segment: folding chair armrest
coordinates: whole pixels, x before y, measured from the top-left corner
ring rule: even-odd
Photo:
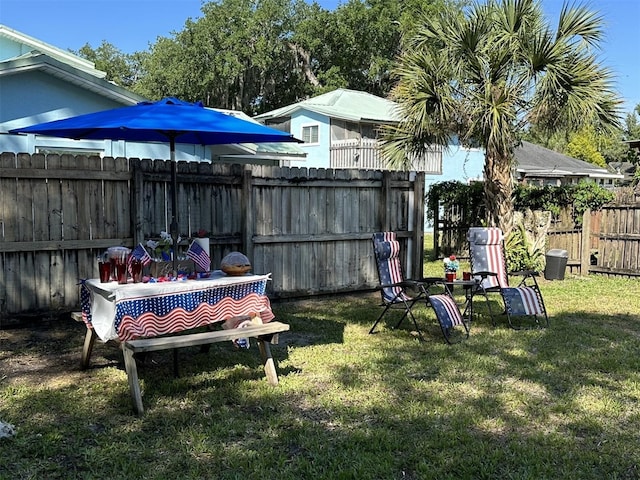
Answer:
[[[474,271],[476,272],[472,272],[472,276],[479,276],[483,278],[492,277],[497,277],[497,273],[496,272],[484,271]]]
[[[514,276],[521,276],[525,277],[536,276],[536,277],[540,275],[540,273],[536,271],[530,270],[520,270],[522,271],[517,271],[509,272],[509,275]]]
[[[431,284],[435,284],[446,281],[443,277],[423,277],[420,281],[422,283]]]
[[[415,287],[419,287],[423,286],[428,288],[430,286],[438,283],[444,281],[444,278],[440,277],[425,277],[421,279],[405,279],[402,285]]]
[[[398,287],[403,287],[419,285],[419,282],[409,281],[405,280],[405,281],[395,283],[387,284],[381,284],[376,287],[376,290],[380,290],[385,288]]]

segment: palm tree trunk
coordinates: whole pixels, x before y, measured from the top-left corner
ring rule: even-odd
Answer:
[[[511,171],[511,162],[509,157],[487,150],[485,157],[484,175],[485,179],[484,186],[485,201],[486,205],[488,226],[496,226],[501,228],[505,236],[509,234],[512,228],[513,222],[513,206],[512,197],[513,187]]]

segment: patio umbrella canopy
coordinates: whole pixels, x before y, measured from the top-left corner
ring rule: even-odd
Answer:
[[[170,157],[172,161],[172,220],[170,228],[175,252],[178,234],[177,211],[177,171],[175,161],[175,143],[206,145],[243,143],[301,142],[288,133],[247,121],[204,107],[201,102],[193,103],[185,102],[175,98],[168,97],[156,102],[141,102],[135,105],[97,112],[11,130],[11,134],[26,133],[65,138],[102,140],[106,139],[139,142],[161,142],[170,144]]]

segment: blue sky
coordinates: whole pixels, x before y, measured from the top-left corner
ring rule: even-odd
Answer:
[[[202,0],[0,0],[0,23],[60,48],[77,50],[87,43],[95,48],[105,40],[127,53],[148,49],[158,36],[170,36],[172,32],[181,31],[187,18],[199,18]],[[614,71],[617,77],[617,87],[625,102],[623,111],[630,112],[640,101],[640,28],[637,23],[640,18],[640,0],[591,0],[587,5],[603,14],[607,28],[607,36],[603,44],[602,61]],[[542,0],[543,7],[551,19],[557,19],[563,0]],[[319,5],[332,10],[344,0],[318,0]]]

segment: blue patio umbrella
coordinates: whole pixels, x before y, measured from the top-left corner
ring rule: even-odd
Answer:
[[[27,133],[75,139],[112,140],[123,140],[135,142],[168,142],[170,146],[170,157],[172,161],[172,220],[170,228],[175,252],[178,234],[177,211],[177,172],[175,160],[175,143],[206,145],[248,143],[289,142],[301,142],[290,134],[255,123],[244,120],[204,107],[201,102],[193,103],[185,102],[175,98],[168,97],[156,102],[141,102],[135,105],[87,114],[11,130],[10,133]]]

